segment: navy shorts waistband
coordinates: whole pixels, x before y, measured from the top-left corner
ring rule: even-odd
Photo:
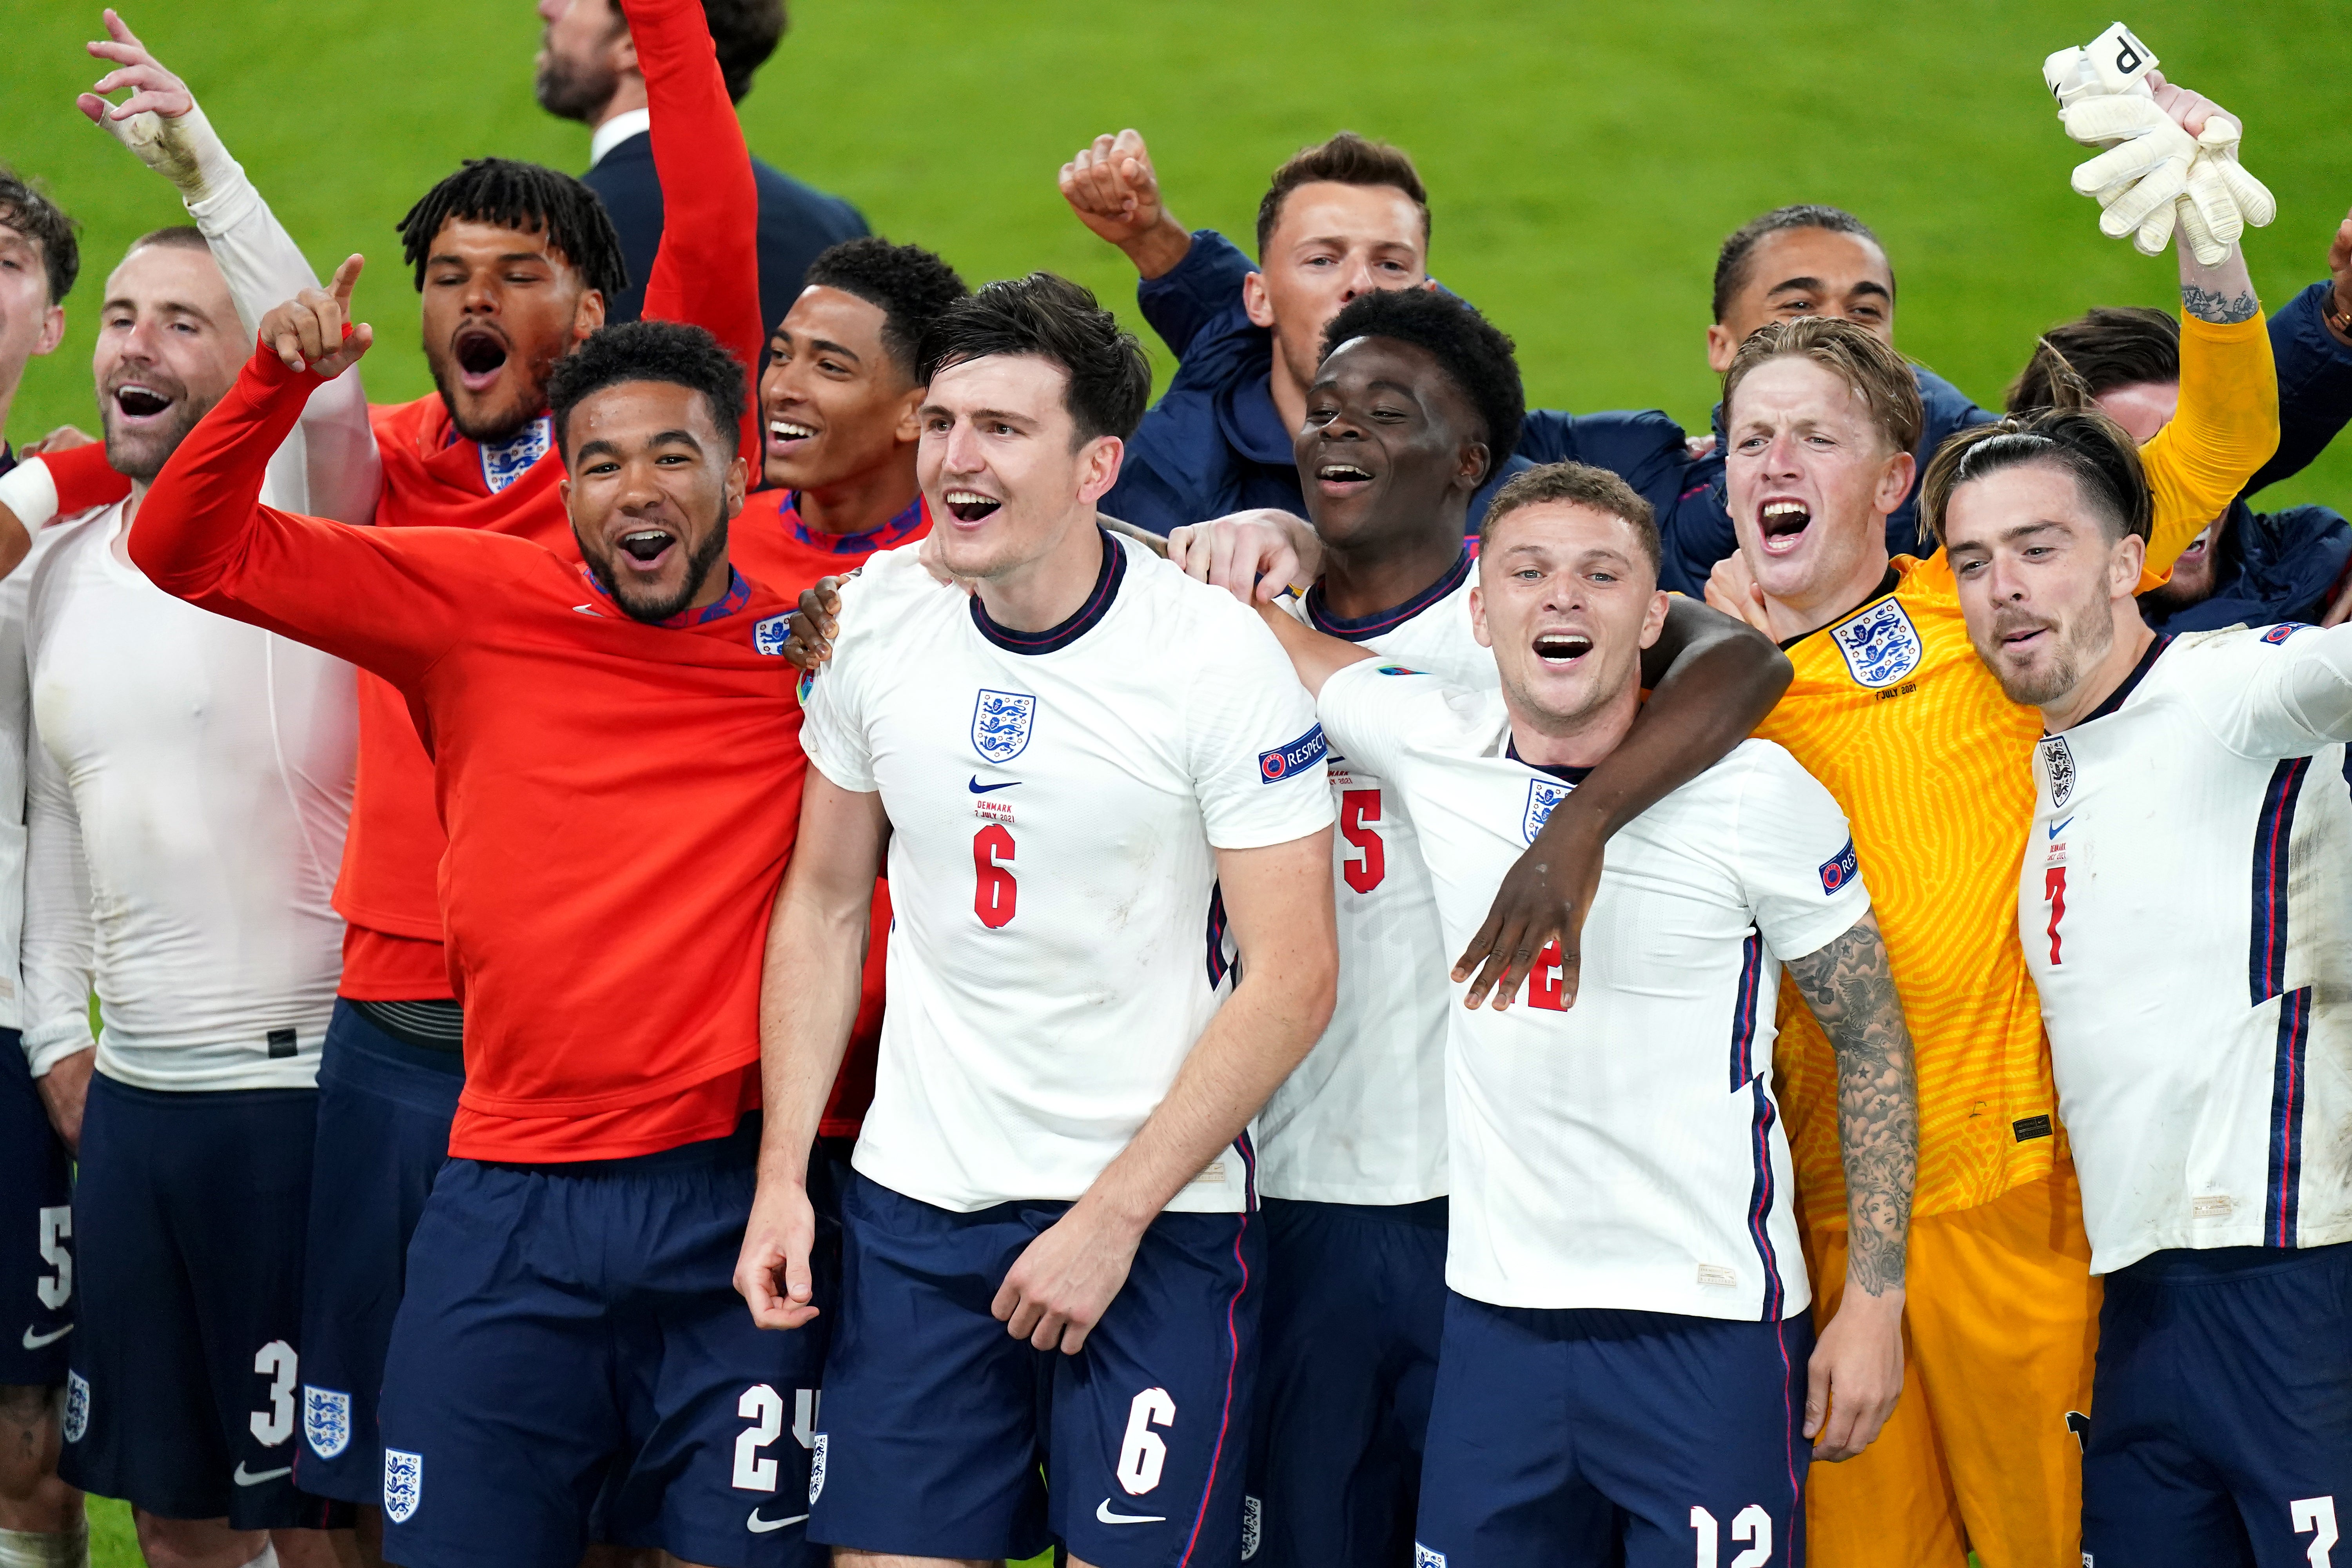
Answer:
[[[1443,1195],[1430,1199],[1400,1205],[1368,1205],[1307,1200],[1263,1198],[1260,1205],[1271,1215],[1286,1208],[1303,1215],[1315,1214],[1353,1218],[1373,1223],[1410,1225],[1421,1228],[1443,1231],[1450,1229],[1450,1198]]]
[[[2352,1241],[2309,1248],[2241,1247],[2208,1248],[2173,1248],[2158,1251],[2106,1276],[2108,1286],[2121,1285],[2215,1283],[2306,1267],[2318,1268],[2352,1261]]]
[[[508,1170],[550,1176],[588,1178],[631,1175],[658,1171],[715,1165],[750,1165],[756,1163],[762,1122],[761,1110],[746,1111],[732,1132],[719,1138],[698,1141],[644,1154],[621,1158],[555,1163],[524,1163],[485,1161],[464,1161],[488,1169]]]
[[[159,1109],[184,1109],[196,1106],[223,1108],[242,1106],[284,1104],[316,1099],[317,1090],[312,1088],[280,1088],[217,1089],[163,1090],[134,1086],[99,1070],[92,1076],[92,1086],[131,1103]]]

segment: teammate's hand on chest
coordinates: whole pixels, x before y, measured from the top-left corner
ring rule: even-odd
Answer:
[[[1027,1339],[1035,1348],[1076,1354],[1127,1279],[1140,1237],[1139,1229],[1105,1208],[1082,1199],[1054,1225],[1031,1242],[1013,1266],[992,1305],[992,1312],[1015,1338]]]

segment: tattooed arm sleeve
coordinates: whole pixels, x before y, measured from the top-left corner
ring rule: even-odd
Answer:
[[[1909,1215],[1917,1166],[1917,1114],[1912,1048],[1874,915],[1866,915],[1846,932],[1815,952],[1784,965],[1833,1046],[1838,1062],[1841,1141],[1849,1205],[1849,1284],[1874,1297],[1903,1286]]]

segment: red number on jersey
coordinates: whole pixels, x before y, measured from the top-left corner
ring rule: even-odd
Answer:
[[[992,823],[982,827],[975,835],[972,847],[976,876],[974,910],[983,926],[992,930],[1003,928],[1014,917],[1017,900],[1017,885],[1011,872],[999,862],[1010,862],[1015,858],[1014,840],[1003,826]]]
[[[1528,997],[1529,1005],[1552,1011],[1566,1011],[1562,978],[1563,956],[1557,940],[1546,944],[1528,977]]]
[[[2047,931],[2050,943],[2050,963],[2053,967],[2061,964],[2061,937],[2059,928],[2064,910],[2065,868],[2062,866],[2048,868],[2045,872],[2045,901],[2049,903],[2051,910]]]
[[[1382,813],[1380,790],[1349,790],[1343,793],[1339,811],[1339,826],[1342,836],[1361,853],[1361,859],[1350,858],[1342,861],[1343,876],[1348,886],[1360,894],[1368,893],[1381,884],[1385,872],[1384,845],[1376,829],[1366,825],[1367,818],[1377,821]]]

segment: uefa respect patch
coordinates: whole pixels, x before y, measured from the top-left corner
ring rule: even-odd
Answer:
[[[1262,782],[1270,784],[1286,778],[1324,759],[1329,747],[1319,721],[1298,739],[1281,747],[1259,753],[1258,761]]]
[[[1858,857],[1853,841],[1851,837],[1838,854],[1819,867],[1819,875],[1824,894],[1834,894],[1859,874]]]

